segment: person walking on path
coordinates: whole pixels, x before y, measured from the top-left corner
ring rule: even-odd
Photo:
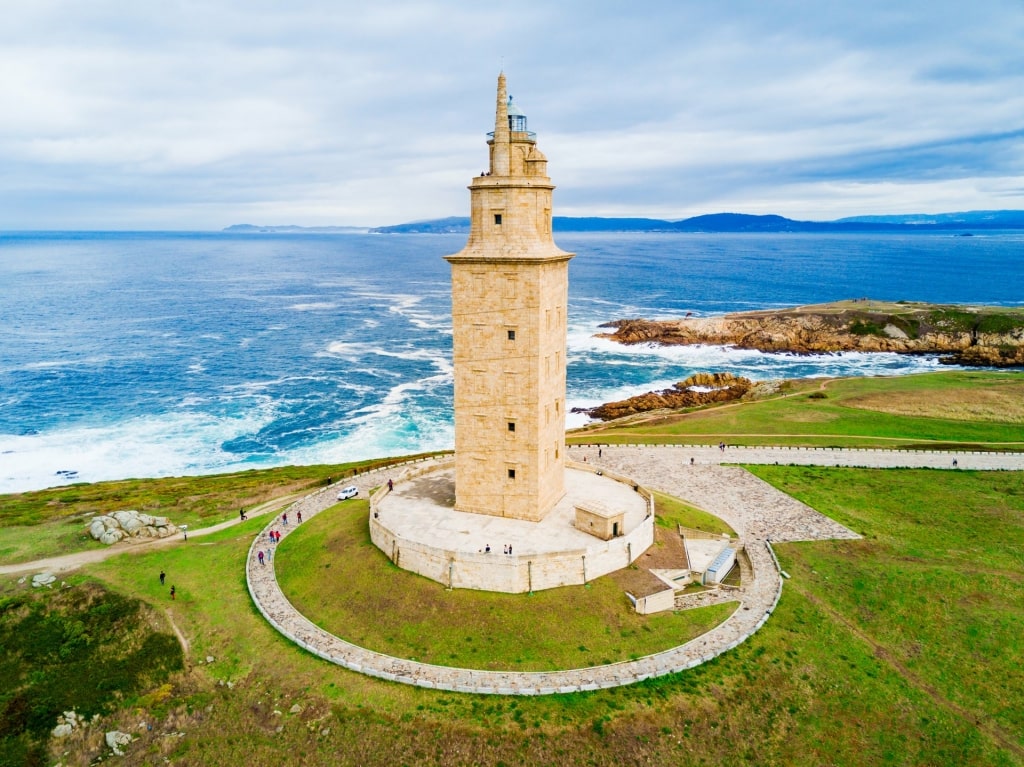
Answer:
[[[165,572],[161,569],[159,576],[160,585],[163,586],[165,583]]]
[[[389,492],[393,491],[393,479],[389,478],[387,483]]]
[[[247,518],[243,507],[239,510],[240,520],[245,522]]]
[[[176,593],[176,589],[174,585],[172,585],[170,589],[170,596],[173,602],[174,599],[175,601]]]
[[[285,526],[289,525],[288,524],[288,517],[287,512],[286,512],[282,514],[282,524]]]
[[[265,556],[263,551],[259,549],[258,553],[258,557],[259,563],[260,563],[262,567],[265,563]]]
[[[302,522],[302,515],[301,510],[300,510],[296,512],[297,520],[297,524],[301,524]]]

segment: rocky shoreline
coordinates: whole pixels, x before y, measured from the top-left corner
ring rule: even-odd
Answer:
[[[801,354],[833,353],[849,351],[939,355],[940,363],[1003,368],[1024,367],[1024,308],[937,305],[912,302],[893,303],[862,299],[845,301],[778,310],[737,313],[716,317],[667,320],[623,319],[601,325],[614,331],[598,335],[625,344],[688,345],[717,345],[743,349]]]
[[[749,395],[756,389],[762,390],[778,385],[772,382],[755,383],[749,379],[735,376],[730,373],[697,373],[667,389],[657,392],[650,392],[614,402],[606,403],[594,408],[574,408],[572,412],[584,412],[592,418],[606,421],[660,409],[676,409],[697,407],[734,401]]]

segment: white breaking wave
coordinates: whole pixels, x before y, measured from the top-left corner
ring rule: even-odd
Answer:
[[[160,477],[212,473],[252,468],[256,465],[222,449],[224,442],[255,432],[276,418],[272,408],[256,408],[235,419],[195,413],[177,413],[136,418],[97,427],[75,427],[29,435],[0,435],[0,454],[3,458],[0,473],[0,493],[13,493],[77,482],[94,482],[132,477]],[[74,478],[57,475],[58,471],[77,472]]]

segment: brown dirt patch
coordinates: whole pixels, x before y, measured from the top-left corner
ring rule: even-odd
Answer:
[[[974,389],[952,390],[928,390],[913,392],[900,392],[898,396],[885,393],[870,394],[844,400],[842,405],[904,416],[938,418],[965,421],[979,421],[1003,423],[1024,423],[1024,383],[1018,384],[1009,383],[1004,385]]]
[[[652,569],[683,569],[689,566],[682,540],[677,532],[660,526],[655,526],[655,544],[636,560],[633,566],[613,573],[612,577],[621,588],[637,596],[645,596],[662,591],[666,588],[665,583],[648,571]]]

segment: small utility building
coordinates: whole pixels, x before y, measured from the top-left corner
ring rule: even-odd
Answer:
[[[609,540],[624,534],[624,512],[609,509],[597,502],[575,505],[575,525],[577,529],[590,534],[603,540]]]

